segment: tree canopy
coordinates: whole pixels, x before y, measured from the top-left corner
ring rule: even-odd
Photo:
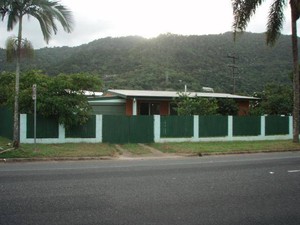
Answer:
[[[234,100],[230,99],[218,99],[218,100],[214,98],[204,98],[195,96],[191,96],[188,94],[184,93],[180,93],[179,98],[177,98],[174,102],[174,109],[177,113],[179,115],[214,115],[218,114],[223,115],[237,115],[238,111],[238,107],[236,102]]]
[[[250,114],[255,115],[262,115],[266,114],[271,115],[291,115],[293,110],[293,91],[291,87],[286,85],[274,84],[268,84],[262,92],[258,92],[254,93],[254,96],[260,98],[260,100],[253,103],[251,106]]]
[[[84,95],[83,90],[95,91],[100,89],[102,84],[100,79],[97,77],[86,73],[72,74],[68,75],[62,74],[54,77],[50,77],[44,74],[40,71],[30,71],[22,74],[20,81],[20,113],[33,113],[32,87],[33,83],[37,85],[37,114],[49,117],[54,117],[58,118],[59,122],[67,127],[84,124],[87,120],[91,112],[91,108],[87,101],[87,97]],[[7,105],[12,107],[13,99],[13,85],[15,77],[13,73],[3,72],[0,76],[0,89],[5,91],[0,92],[0,105]]]
[[[23,24],[23,20],[24,16],[36,18],[39,23],[44,39],[48,44],[48,42],[52,35],[52,33],[56,34],[57,30],[56,22],[58,21],[66,32],[71,32],[72,28],[72,17],[71,13],[65,6],[61,5],[58,1],[40,0],[2,0],[0,3],[0,12],[2,20],[7,16],[7,31],[12,31],[18,23],[18,32],[15,43],[14,45],[12,41],[7,43],[7,47],[8,59],[16,58],[15,80],[14,105],[14,121],[13,142],[13,146],[18,149],[19,145],[19,140],[20,136],[19,132],[19,88],[20,78],[22,49],[28,49],[32,48],[28,41],[22,37]],[[15,52],[15,57],[10,53]],[[24,47],[23,43],[27,44]]]

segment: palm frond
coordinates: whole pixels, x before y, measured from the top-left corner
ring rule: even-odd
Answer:
[[[266,38],[267,44],[274,45],[274,44],[280,35],[284,20],[284,8],[286,5],[286,1],[284,0],[275,0],[271,6],[270,9],[268,17],[267,27]]]
[[[8,31],[12,30],[17,23],[20,22],[21,18],[25,15],[31,16],[37,19],[39,22],[42,32],[45,41],[48,43],[53,33],[56,34],[58,29],[57,22],[61,24],[63,28],[66,32],[71,32],[73,27],[73,20],[71,12],[64,6],[59,3],[59,1],[41,0],[0,0],[0,15],[2,19],[6,16],[8,17],[7,28]]]
[[[234,17],[233,27],[235,31],[244,31],[252,15],[255,14],[256,10],[259,5],[261,5],[264,0],[232,0],[233,13]]]
[[[233,25],[232,25],[234,32],[234,34],[235,36],[237,32],[243,32],[246,28],[250,20],[251,16],[255,14],[257,7],[261,5],[264,1],[265,0],[232,0],[233,13],[234,17]]]
[[[33,16],[39,20],[41,28],[44,38],[47,43],[51,37],[52,33],[56,34],[58,29],[56,24],[56,20],[62,25],[63,29],[67,32],[71,32],[72,30],[73,24],[73,20],[71,12],[65,7],[62,5],[60,5],[58,1],[38,0],[32,0],[32,5],[35,5],[35,7],[29,7],[27,12],[28,14]]]

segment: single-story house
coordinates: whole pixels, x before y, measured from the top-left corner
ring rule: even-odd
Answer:
[[[89,102],[93,109],[95,114],[112,115],[172,115],[177,113],[173,111],[172,103],[175,99],[179,97],[180,93],[173,91],[164,91],[142,90],[117,90],[113,89],[108,91],[101,97],[97,97],[89,98]],[[247,115],[249,111],[250,103],[251,100],[258,100],[257,98],[253,97],[221,93],[195,92],[187,92],[188,96],[192,97],[196,96],[205,98],[228,99],[232,99],[236,101],[239,108],[238,115]]]

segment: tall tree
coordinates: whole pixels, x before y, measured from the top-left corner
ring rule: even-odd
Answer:
[[[293,62],[293,128],[293,142],[299,143],[299,78],[298,55],[297,30],[296,22],[299,18],[300,12],[300,0],[289,0],[289,3],[291,11],[292,42]],[[256,10],[265,0],[232,0],[233,11],[234,19],[233,26],[235,38],[237,33],[245,30],[251,18],[251,16],[255,14]],[[266,36],[266,41],[270,46],[274,45],[280,34],[282,27],[284,19],[284,10],[287,5],[287,0],[273,0],[271,4],[268,16]]]
[[[15,91],[14,118],[14,126],[13,139],[14,147],[17,148],[19,147],[19,92],[20,67],[22,42],[23,38],[22,36],[23,20],[24,16],[33,17],[37,19],[40,25],[41,30],[45,41],[48,43],[53,33],[56,34],[58,29],[56,23],[57,20],[62,26],[65,31],[70,33],[72,30],[72,23],[73,21],[71,12],[64,6],[57,1],[43,0],[0,0],[0,12],[2,20],[7,16],[7,30],[9,31],[13,30],[14,26],[18,24],[17,46],[16,51],[16,68]]]

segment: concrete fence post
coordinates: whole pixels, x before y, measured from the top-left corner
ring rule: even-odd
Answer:
[[[27,139],[26,141],[27,137],[27,114],[20,114],[20,143],[27,143]]]
[[[102,143],[103,133],[102,135],[103,129],[102,131],[103,120],[103,116],[101,115],[96,115],[96,142],[98,142]]]
[[[264,138],[266,134],[266,117],[265,116],[261,116],[261,133],[260,131],[261,137],[263,137]]]
[[[161,128],[160,119],[160,115],[154,115],[154,141],[155,143],[160,142],[161,135],[160,126]]]
[[[233,116],[228,116],[228,138],[229,140],[233,140]]]
[[[65,133],[65,129],[64,125],[60,124],[59,123],[58,132],[58,142],[60,143],[64,143],[66,142],[65,138],[66,140]]]
[[[193,118],[193,124],[194,122],[193,131],[193,139],[196,140],[199,138],[199,115],[194,115]]]
[[[293,136],[293,117],[291,116],[289,116],[289,138],[291,138],[292,140]]]

